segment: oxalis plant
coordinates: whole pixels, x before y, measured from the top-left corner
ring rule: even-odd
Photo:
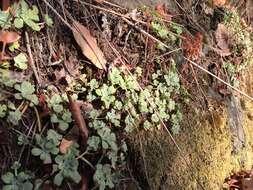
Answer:
[[[172,97],[180,93],[180,82],[176,70],[174,61],[170,60],[171,68],[167,73],[160,70],[152,74],[152,81],[140,90],[138,82],[142,74],[141,68],[136,68],[135,72],[132,76],[124,74],[124,69],[120,67],[112,67],[109,72],[108,79],[105,83],[100,84],[93,78],[88,84],[86,100],[92,103],[96,101],[97,105],[100,101],[101,108],[93,109],[86,115],[89,119],[89,127],[93,132],[88,141],[88,151],[93,152],[103,151],[105,156],[110,160],[110,164],[106,163],[104,164],[98,163],[96,166],[96,171],[94,175],[94,180],[99,186],[101,190],[108,188],[106,187],[112,188],[114,185],[113,180],[115,170],[118,164],[124,162],[124,157],[127,150],[126,142],[117,140],[116,135],[114,131],[121,129],[128,133],[137,128],[147,130],[153,130],[160,127],[161,119],[167,123],[171,123],[171,129],[174,134],[178,133],[180,129],[181,113],[177,104]]]
[[[70,112],[68,109],[64,108],[64,105],[67,101],[67,97],[63,95],[55,94],[51,97],[47,96],[47,104],[50,109],[51,109],[52,113],[51,117],[50,119],[52,123],[54,123],[58,124],[59,129],[61,129],[62,131],[66,131],[64,130],[68,129],[69,125],[72,121],[72,117]]]
[[[32,30],[36,31],[40,31],[43,24],[39,16],[39,12],[38,8],[34,4],[31,8],[25,0],[21,0],[17,3],[13,3],[11,7],[11,9],[16,13],[12,15],[10,14],[13,14],[9,11],[0,11],[0,27],[6,29],[7,29],[13,26],[18,29],[20,29],[26,26],[30,27]],[[45,24],[50,27],[54,24],[52,20],[49,16],[48,14],[43,15],[43,16]]]
[[[30,174],[23,171],[19,171],[21,166],[22,165],[18,162],[14,162],[14,163],[11,168],[13,170],[10,172],[8,172],[1,176],[1,178],[4,184],[3,189],[4,190],[33,190],[33,185],[30,180],[33,178]]]
[[[152,74],[152,79],[151,83],[140,89],[139,84],[136,82],[140,80],[141,72],[142,72],[140,68],[136,68],[135,72],[132,76],[123,74],[123,68],[112,67],[108,76],[108,82],[105,83],[99,86],[97,81],[93,79],[88,83],[90,89],[87,95],[87,100],[91,102],[98,100],[100,100],[102,104],[101,109],[96,111],[98,115],[105,115],[105,120],[115,127],[123,127],[126,132],[130,132],[134,129],[135,125],[142,126],[147,130],[153,129],[154,126],[160,127],[160,120],[170,123],[172,131],[176,134],[179,130],[179,124],[182,116],[178,106],[172,97],[180,93],[180,81],[175,66],[174,60],[171,60],[171,69],[165,73],[160,70]]]

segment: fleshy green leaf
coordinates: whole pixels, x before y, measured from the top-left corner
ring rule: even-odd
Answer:
[[[27,69],[28,65],[27,67],[27,60],[28,62],[27,58],[24,53],[22,53],[18,54],[15,58],[14,56],[14,60],[15,64],[14,65],[18,68],[22,70],[23,70]]]
[[[53,25],[53,21],[51,17],[47,14],[45,14],[44,17],[45,22],[47,26],[52,27]]]
[[[7,120],[13,124],[14,125],[18,125],[18,124],[21,119],[22,113],[18,110],[14,111],[15,112],[11,111],[10,110]]]

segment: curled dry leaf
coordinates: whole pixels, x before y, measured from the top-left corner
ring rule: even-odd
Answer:
[[[224,6],[227,2],[227,0],[213,0],[213,5],[216,6],[220,7]]]
[[[16,32],[10,31],[1,31],[0,34],[0,41],[4,43],[5,44],[13,43],[19,40],[20,39],[20,35]]]
[[[76,41],[80,47],[82,51],[82,52],[94,65],[100,69],[106,69],[106,61],[103,53],[98,46],[97,43],[96,39],[92,36],[89,30],[78,22],[74,20],[72,30],[74,37]]]
[[[222,56],[227,56],[231,55],[231,53],[229,47],[229,42],[230,36],[228,31],[225,25],[220,23],[221,24],[218,24],[217,30],[215,32],[215,36],[217,44],[217,45],[219,48],[216,52]]]
[[[65,138],[63,138],[60,144],[59,149],[62,154],[68,153],[67,152],[67,150],[73,145],[74,141],[72,140],[68,140]]]
[[[1,55],[1,60],[5,59],[4,58],[4,56],[6,44],[13,43],[19,40],[20,39],[20,35],[16,32],[10,31],[1,31],[0,34],[0,42],[4,43],[3,44]]]

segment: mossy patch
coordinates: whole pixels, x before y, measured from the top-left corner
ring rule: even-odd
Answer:
[[[174,137],[181,149],[181,154],[172,142],[168,134],[164,131],[157,132],[156,134],[144,133],[142,132],[135,135],[132,140],[133,146],[140,156],[135,168],[138,168],[138,173],[142,173],[146,177],[149,188],[153,190],[160,189],[177,189],[201,189],[201,186],[207,189],[217,190],[223,188],[224,179],[233,173],[243,169],[251,169],[253,160],[252,147],[252,138],[253,132],[252,125],[253,120],[247,116],[249,109],[253,110],[253,106],[244,111],[244,124],[246,144],[244,148],[235,154],[233,153],[232,140],[225,106],[222,111],[216,112],[216,111],[204,113],[200,115],[193,117],[189,120],[184,122],[183,131],[178,135]]]

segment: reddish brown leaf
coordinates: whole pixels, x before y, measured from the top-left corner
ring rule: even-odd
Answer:
[[[20,35],[16,32],[10,31],[1,31],[0,34],[0,41],[6,44],[13,43],[19,40],[20,39]]]
[[[72,140],[68,140],[65,138],[63,138],[60,144],[59,149],[62,154],[68,153],[67,152],[67,150],[73,145],[74,141]]]
[[[185,38],[183,43],[183,47],[182,47],[185,53],[187,58],[194,60],[196,60],[200,58],[200,56],[202,49],[202,42],[203,38],[202,34],[198,33],[197,33],[195,37],[193,38],[189,35],[185,35],[184,38]]]
[[[2,10],[4,11],[8,11],[8,10],[10,7],[10,0],[2,0]]]
[[[81,112],[80,106],[77,101],[73,100],[71,96],[68,93],[68,97],[70,110],[72,114],[74,120],[76,124],[79,128],[81,132],[81,135],[83,139],[85,145],[87,143],[88,135],[89,132],[84,119]]]
[[[76,41],[80,47],[82,51],[82,52],[94,65],[100,69],[106,69],[106,61],[103,53],[98,46],[95,38],[91,35],[89,30],[78,22],[76,20],[73,24],[72,30],[74,37]]]

